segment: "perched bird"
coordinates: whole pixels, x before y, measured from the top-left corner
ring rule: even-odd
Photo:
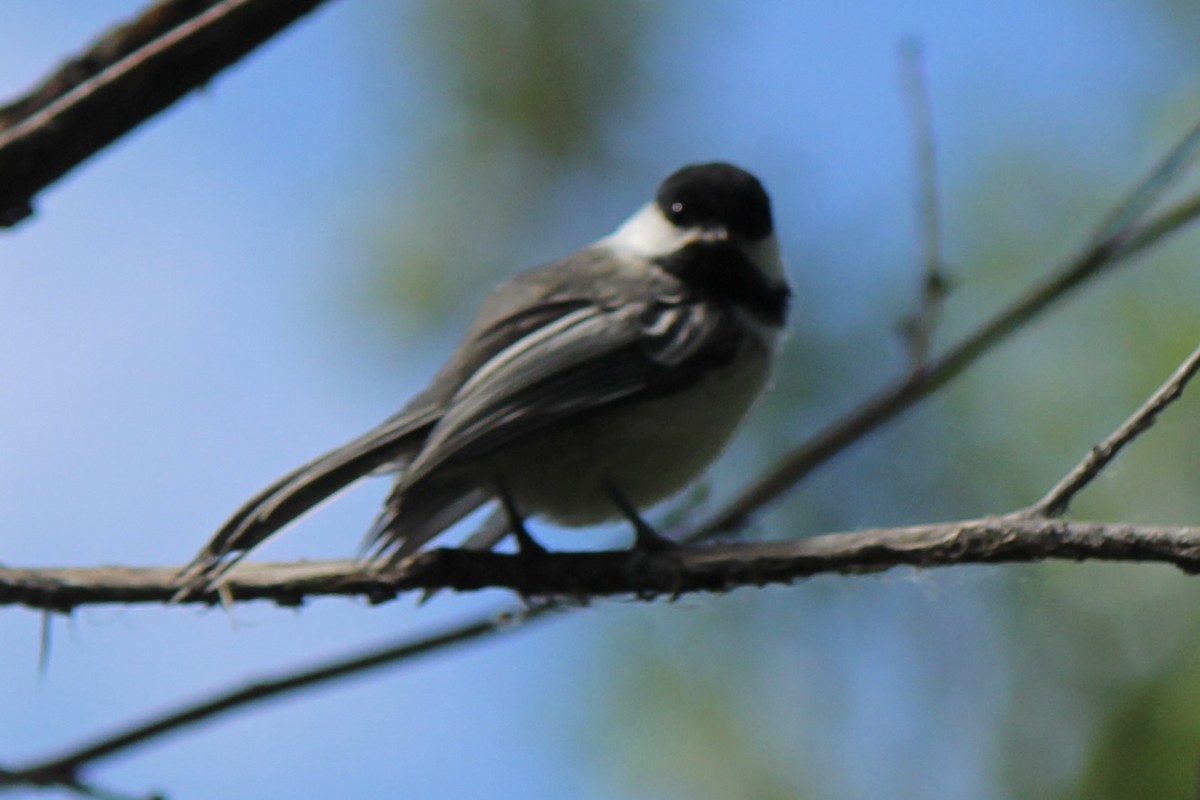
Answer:
[[[768,196],[756,177],[728,163],[703,163],[684,167],[662,181],[655,198],[608,236],[564,258],[520,274],[493,290],[459,345],[428,387],[382,425],[294,470],[257,494],[231,516],[180,575],[185,588],[209,585],[265,539],[344,487],[374,472],[395,472],[395,484],[366,541],[377,557],[395,563],[492,498],[502,501],[501,535],[512,530],[524,550],[538,547],[525,530],[524,517],[539,514],[565,526],[583,526],[623,517],[632,522],[640,548],[665,545],[637,512],[686,487],[717,456],[768,380],[774,350],[785,321],[790,293],[782,265]]]

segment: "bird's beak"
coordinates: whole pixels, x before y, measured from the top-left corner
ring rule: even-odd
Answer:
[[[702,229],[697,237],[698,241],[711,243],[728,241],[730,237],[728,230],[723,226],[719,226],[711,228]]]

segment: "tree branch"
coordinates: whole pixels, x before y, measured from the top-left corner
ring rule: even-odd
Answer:
[[[973,563],[1015,563],[1050,559],[1160,562],[1192,572],[1200,570],[1200,528],[1057,520],[1011,515],[980,519],[831,534],[806,539],[725,543],[649,553],[637,551],[557,552],[534,558],[498,552],[440,548],[424,552],[405,565],[387,570],[365,571],[358,562],[344,561],[241,565],[225,585],[235,601],[263,599],[290,606],[320,595],[362,596],[374,602],[385,602],[404,592],[421,590],[507,588],[526,596],[586,597],[628,595],[643,598],[699,592],[724,592],[743,586],[785,584],[818,574],[874,572],[900,566],[934,567]],[[164,603],[176,592],[177,568],[128,568],[0,569],[0,603],[57,611],[98,603]],[[216,603],[219,597],[212,592],[186,602]]]
[[[83,53],[69,60],[24,96],[0,108],[0,227],[10,227],[33,214],[33,198],[65,173],[190,92],[201,86],[326,0],[163,0],[148,7],[134,21],[111,29]]]

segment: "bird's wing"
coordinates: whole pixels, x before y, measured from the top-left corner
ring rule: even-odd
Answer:
[[[657,302],[628,303],[610,308],[594,305],[576,309],[508,346],[480,367],[459,389],[404,475],[404,486],[409,488],[443,466],[452,466],[483,457],[568,420],[607,410],[624,403],[675,392],[698,381],[706,372],[729,362],[741,344],[740,328],[731,310],[712,304],[660,298]]]
[[[493,312],[481,314],[463,346],[429,386],[398,413],[373,430],[289,472],[245,502],[223,525],[179,575],[185,588],[181,595],[212,583],[269,536],[358,479],[380,469],[407,461],[419,448],[421,442],[441,416],[447,402],[470,375],[472,369],[537,329],[587,304],[585,300],[566,295],[553,283],[542,287],[529,280],[512,282],[492,297],[492,308],[501,308],[514,299],[505,295],[524,291],[525,306],[515,303],[519,310],[507,315]],[[428,524],[444,527],[486,501],[487,496],[465,486],[443,501],[458,516],[443,525],[444,513],[430,513]]]

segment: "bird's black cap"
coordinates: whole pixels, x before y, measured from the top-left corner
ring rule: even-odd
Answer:
[[[723,225],[735,236],[750,240],[762,239],[770,234],[773,228],[769,197],[758,179],[749,173],[728,163],[713,162],[685,166],[666,178],[659,187],[656,197],[656,202],[663,214],[673,223],[681,227]]]

